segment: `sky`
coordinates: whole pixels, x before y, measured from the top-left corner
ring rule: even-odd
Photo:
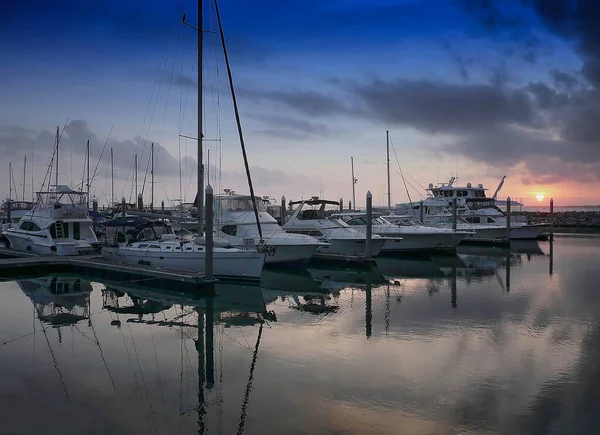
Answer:
[[[368,189],[378,205],[387,203],[386,158],[386,129],[390,133],[391,204],[422,198],[429,183],[445,182],[457,175],[457,184],[481,183],[493,193],[503,175],[508,177],[498,197],[512,196],[528,205],[545,205],[551,196],[557,205],[600,204],[600,27],[600,3],[593,0],[255,0],[223,0],[219,3],[255,193],[276,198],[298,199],[315,195],[347,202],[352,198],[351,156],[354,160],[357,206],[362,206]],[[182,14],[190,25],[197,26],[197,1],[184,0],[17,1],[7,0],[0,5],[0,145],[2,172],[0,191],[8,198],[11,178],[14,195],[29,197],[42,186],[52,158],[56,128],[60,127],[59,184],[82,185],[86,144],[90,140],[91,192],[102,202],[135,198],[134,154],[138,153],[138,191],[150,202],[149,154],[154,142],[155,169],[154,202],[192,201],[195,195],[196,141],[179,135],[197,137],[197,30],[182,24]],[[204,0],[203,89],[205,162],[211,183],[219,193],[226,188],[245,194],[248,188],[212,0]],[[114,156],[114,190],[111,186],[110,148]]]

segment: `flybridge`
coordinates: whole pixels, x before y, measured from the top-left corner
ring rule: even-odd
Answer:
[[[485,192],[488,189],[484,188],[483,184],[479,184],[474,188],[470,182],[465,187],[454,186],[450,183],[441,185],[436,187],[430,182],[428,190],[434,198],[487,198]]]

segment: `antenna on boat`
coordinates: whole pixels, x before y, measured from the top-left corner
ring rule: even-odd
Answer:
[[[86,198],[87,207],[89,210],[90,196],[89,198],[90,192],[90,142],[88,138],[86,146],[86,172],[87,170],[86,179],[86,193],[87,191]]]
[[[12,198],[12,162],[9,162],[9,200],[13,199]]]
[[[26,153],[24,157],[23,177],[22,196],[22,200],[25,200],[25,194],[26,176],[27,158]]]
[[[59,143],[60,139],[59,132],[59,128],[57,125],[56,134],[56,167],[55,182],[55,186],[58,186],[59,182]]]
[[[389,136],[389,130],[386,130],[386,139],[387,161],[387,194],[388,210],[391,211],[391,192],[390,173],[390,169]]]
[[[355,184],[357,183],[358,179],[355,178],[353,156],[351,156],[351,160],[352,178],[352,205],[354,208],[354,210],[356,210],[356,206],[355,189]]]
[[[115,201],[114,200],[114,162],[113,149],[111,146],[110,150],[111,168],[111,207],[113,206]]]
[[[152,141],[151,146],[151,194],[150,211],[153,212],[154,210],[154,206],[153,208],[154,202],[154,144]]]

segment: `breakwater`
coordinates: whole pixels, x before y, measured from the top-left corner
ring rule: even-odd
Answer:
[[[542,223],[554,223],[554,228],[596,228],[600,229],[600,212],[596,211],[561,211],[557,212],[554,212],[552,216],[549,212],[514,212],[515,215],[525,216],[528,222],[533,224]]]

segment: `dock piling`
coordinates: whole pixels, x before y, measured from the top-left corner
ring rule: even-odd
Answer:
[[[161,203],[161,212],[163,215],[165,211],[164,204],[164,200],[162,200]]]
[[[143,197],[141,193],[139,193],[137,199],[137,211],[139,212],[143,212]]]
[[[93,226],[93,230],[96,231],[96,226],[98,211],[98,202],[96,198],[95,197],[92,201],[92,206],[93,214],[92,218]]]
[[[126,216],[126,201],[125,197],[122,197],[121,206],[121,214],[122,218],[125,218]]]
[[[454,198],[452,200],[452,228],[455,232],[457,229],[457,200],[458,199]]]
[[[282,196],[281,199],[280,212],[281,216],[281,220],[280,225],[282,225],[285,223],[286,207],[286,200],[285,196]]]
[[[420,211],[420,222],[423,223],[424,223],[424,202],[422,201],[421,200],[419,209]]]
[[[550,200],[550,238],[553,239],[554,229],[554,202],[552,197]]]
[[[339,207],[340,213],[343,213],[344,209],[343,207],[344,203],[343,202],[343,198],[340,198],[339,203]]]
[[[206,230],[205,235],[205,247],[206,251],[205,258],[205,277],[208,281],[213,279],[213,209],[214,205],[213,198],[213,190],[210,184],[207,184],[205,191],[205,226]]]
[[[10,198],[6,200],[6,207],[7,223],[10,224],[12,223],[12,198],[11,200]]]
[[[510,196],[508,196],[506,202],[507,200],[506,213],[506,236],[507,242],[511,243],[510,242],[511,238],[511,200]]]
[[[366,217],[367,221],[366,230],[366,259],[369,260],[372,258],[372,194],[369,190],[366,195]]]

